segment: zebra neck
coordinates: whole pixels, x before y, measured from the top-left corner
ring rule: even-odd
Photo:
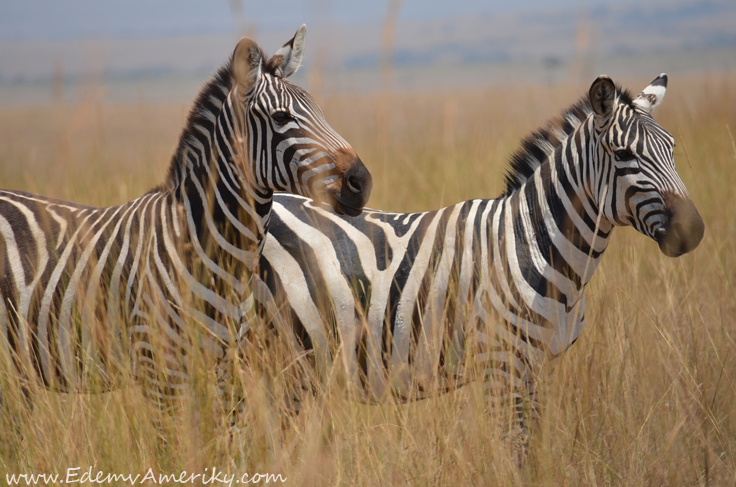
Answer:
[[[594,119],[591,115],[562,146],[561,150],[556,154],[554,168],[557,169],[552,176],[560,192],[564,194],[570,202],[570,211],[566,212],[574,228],[571,233],[576,249],[586,255],[586,271],[583,275],[583,284],[587,284],[592,277],[610,241],[614,226],[604,214],[599,193],[595,190],[599,151]],[[605,194],[601,197],[605,200]]]
[[[587,194],[583,176],[587,171],[582,167],[588,150],[585,136],[577,137],[573,134],[567,141],[556,148],[519,189],[507,197],[504,207],[509,213],[504,231],[507,239],[512,237],[516,240],[514,256],[508,256],[517,260],[520,273],[535,292],[557,301],[570,310],[581,298],[585,285],[591,279],[610,240],[612,226],[605,218],[599,215],[598,206]]]
[[[553,253],[557,253],[566,264],[561,268],[580,286],[584,287],[591,279],[610,240],[613,226],[603,214],[594,192],[589,189],[595,185],[590,180],[594,175],[593,167],[597,149],[593,142],[595,133],[592,119],[588,119],[588,123],[584,123],[566,140],[560,145],[550,157],[549,162],[540,166],[540,174],[534,178],[536,184],[541,184],[547,205],[543,216],[555,234]]]
[[[260,253],[270,217],[273,192],[258,187],[246,174],[248,150],[243,147],[244,136],[240,132],[240,124],[236,123],[230,96],[223,105],[211,132],[205,143],[200,138],[192,138],[182,165],[183,177],[173,192],[177,201],[194,224],[196,231],[189,230],[198,240],[204,249],[211,248],[213,252],[219,252],[222,247],[232,246],[235,252],[240,252],[241,258],[250,269]],[[195,141],[201,143],[195,147]]]

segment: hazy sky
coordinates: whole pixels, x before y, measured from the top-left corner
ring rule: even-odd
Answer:
[[[0,0],[0,87],[15,89],[6,99],[31,98],[51,93],[41,85],[31,94],[32,83],[48,83],[60,76],[71,81],[104,79],[119,84],[105,89],[114,97],[163,96],[190,97],[206,76],[227,59],[240,35],[251,35],[269,53],[273,53],[305,22],[308,27],[308,52],[299,74],[304,81],[313,68],[330,74],[323,81],[329,89],[370,90],[382,85],[377,75],[383,50],[384,24],[390,0]],[[601,72],[619,76],[654,76],[660,73],[725,72],[736,68],[736,0],[443,0],[406,0],[401,3],[390,53],[395,67],[406,68],[395,76],[397,87],[473,86],[509,80],[553,83],[585,79]],[[155,77],[162,88],[154,93],[148,88]],[[181,84],[181,91],[173,89],[171,79]]]
[[[360,24],[379,21],[385,17],[389,0],[269,0],[265,1],[231,0],[202,1],[195,0],[0,0],[0,40],[67,39],[98,37],[149,37],[209,33],[227,33],[233,31],[232,3],[240,4],[246,22],[261,30],[290,28],[306,23],[313,25],[327,23]],[[434,19],[476,14],[490,14],[544,10],[575,6],[589,9],[601,5],[612,5],[611,0],[463,0],[457,1],[435,0],[408,0],[402,3],[399,20]],[[632,4],[630,0],[619,3]]]

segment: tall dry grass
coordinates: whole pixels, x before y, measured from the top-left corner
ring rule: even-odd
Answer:
[[[170,440],[163,449],[149,418],[154,412],[136,385],[102,395],[59,395],[34,390],[34,409],[25,409],[14,368],[4,356],[0,362],[3,401],[0,419],[0,484],[8,473],[65,473],[68,467],[115,473],[205,472],[215,467],[237,474],[260,472],[281,473],[290,485],[714,485],[736,485],[736,216],[736,76],[671,78],[667,97],[654,117],[677,138],[676,157],[679,171],[706,223],[706,235],[696,252],[674,260],[662,256],[654,242],[629,229],[618,230],[589,289],[585,332],[548,376],[541,427],[532,435],[530,459],[519,471],[484,412],[485,403],[477,384],[438,398],[407,405],[366,406],[352,402],[343,394],[339,377],[327,379],[318,398],[308,398],[296,419],[284,420],[269,398],[285,386],[291,357],[281,354],[261,354],[242,378],[249,407],[246,427],[232,437],[219,413],[208,357],[191,357],[194,372],[191,391],[182,398],[181,413],[169,421]],[[588,87],[502,87],[459,93],[392,93],[389,118],[379,114],[376,96],[336,96],[319,100],[333,126],[351,142],[375,176],[371,206],[396,211],[426,210],[470,198],[496,196],[502,190],[505,161],[523,136],[582,95]],[[112,104],[89,100],[74,106],[0,109],[0,185],[94,205],[116,205],[143,193],[162,179],[187,108],[178,104]],[[645,87],[649,76],[625,84],[635,90]]]

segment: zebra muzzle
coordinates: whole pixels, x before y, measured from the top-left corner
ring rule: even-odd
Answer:
[[[357,216],[361,214],[362,210],[369,200],[372,189],[372,176],[360,159],[356,156],[351,163],[349,168],[343,175],[340,190],[337,194],[334,194],[335,201],[333,207],[337,213],[352,216]]]
[[[693,202],[688,198],[684,198],[673,193],[669,193],[664,196],[668,218],[664,226],[659,228],[655,232],[655,238],[662,252],[669,257],[676,257],[692,251],[698,246],[704,234],[704,223]]]

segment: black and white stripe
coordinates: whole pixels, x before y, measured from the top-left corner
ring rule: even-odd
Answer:
[[[592,84],[588,96],[525,140],[512,160],[505,193],[497,199],[468,201],[427,213],[395,213],[367,210],[358,218],[345,218],[295,195],[276,194],[273,216],[261,261],[256,296],[265,315],[299,347],[309,350],[310,365],[323,375],[332,364],[343,365],[352,387],[364,401],[380,401],[389,396],[404,400],[420,399],[457,387],[478,376],[472,371],[479,366],[491,397],[510,398],[515,420],[524,426],[526,405],[535,410],[534,377],[541,365],[559,356],[580,336],[584,323],[585,288],[601,260],[615,226],[629,225],[657,241],[664,254],[675,256],[695,249],[703,235],[703,224],[674,166],[672,137],[649,116],[664,94],[667,78],[662,74],[635,99],[615,86],[608,77],[602,76]]]
[[[249,280],[261,251],[270,219],[273,191],[288,191],[331,203],[337,211],[358,214],[370,195],[371,177],[349,144],[328,125],[321,111],[309,94],[285,80],[300,67],[306,30],[304,26],[269,61],[253,40],[241,39],[230,61],[202,89],[190,113],[165,183],[139,198],[118,207],[95,208],[16,191],[0,191],[0,322],[2,353],[11,357],[26,381],[36,376],[51,390],[70,392],[109,390],[132,353],[139,376],[148,383],[147,392],[163,402],[171,398],[174,390],[187,385],[187,367],[179,360],[197,345],[220,359],[230,355],[253,315]]]

